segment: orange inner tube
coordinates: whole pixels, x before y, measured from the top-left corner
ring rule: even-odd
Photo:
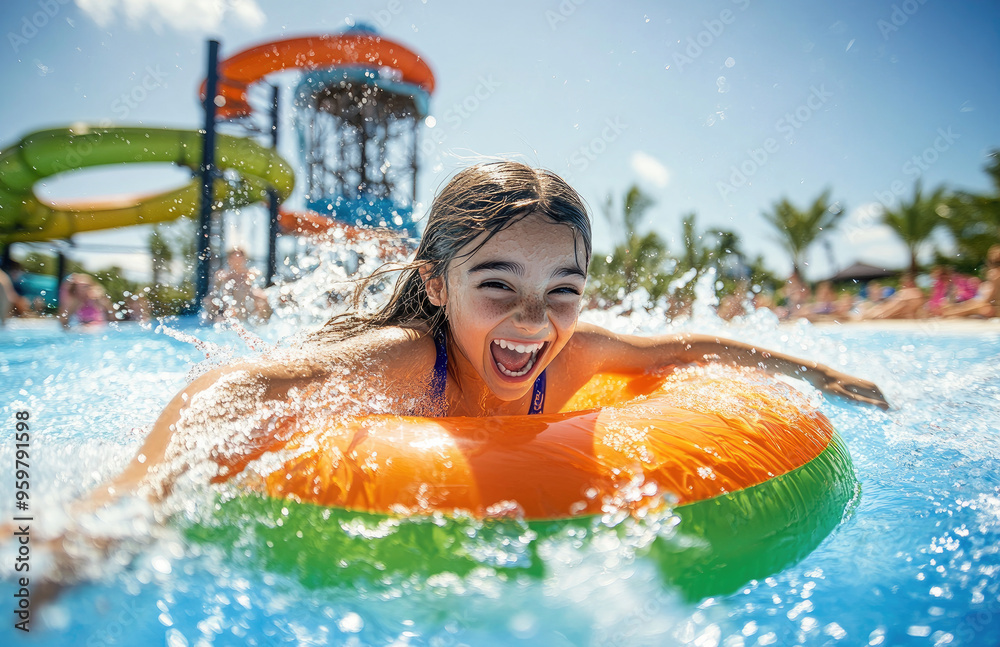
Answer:
[[[359,511],[379,513],[463,512],[480,518],[515,511],[530,520],[600,514],[607,506],[634,508],[665,497],[680,506],[753,486],[800,467],[822,453],[835,433],[828,419],[787,386],[755,371],[685,369],[667,378],[598,376],[579,392],[562,413],[486,418],[426,418],[379,415],[333,421],[294,421],[294,433],[276,433],[254,455],[233,460],[219,459],[223,482],[265,451],[283,449],[294,453],[279,469],[247,479],[250,486],[270,496]]]

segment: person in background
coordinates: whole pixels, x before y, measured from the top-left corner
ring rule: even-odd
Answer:
[[[944,317],[1000,317],[1000,245],[994,245],[988,250],[984,275],[984,280],[977,285],[977,293],[972,297],[962,301],[944,306],[939,314]]]
[[[812,296],[808,284],[804,282],[797,272],[794,270],[787,280],[785,284],[779,291],[779,305],[784,307],[783,311],[779,312],[779,317],[783,319],[800,317],[804,314],[804,310]]]
[[[257,272],[247,267],[245,253],[240,248],[234,248],[227,254],[227,267],[218,271],[214,278],[214,290],[206,299],[204,304],[206,313],[211,320],[218,321],[233,318],[243,322],[252,319],[267,321],[272,313],[271,309],[263,290],[254,285],[258,276]]]
[[[930,276],[932,283],[930,296],[926,303],[926,307],[929,313],[936,316],[940,314],[942,309],[950,303],[952,288],[952,272],[950,268],[945,266],[937,265],[932,270]]]
[[[810,309],[810,314],[815,315],[831,315],[835,313],[837,298],[830,281],[822,281],[817,287],[815,295],[815,300]]]
[[[754,310],[766,309],[776,312],[776,307],[772,293],[768,293],[762,290],[754,294],[752,301],[752,303]]]
[[[745,305],[749,289],[749,285],[747,279],[740,279],[737,283],[733,293],[727,294],[722,298],[717,310],[718,316],[725,321],[729,321],[736,317],[747,315]]]
[[[966,276],[948,267],[935,266],[931,274],[933,281],[931,295],[926,308],[932,316],[952,316],[946,313],[955,311],[954,306],[961,304],[974,298],[979,294],[980,280],[975,277]]]
[[[28,314],[30,309],[30,304],[22,284],[22,278],[25,273],[22,266],[15,260],[11,259],[2,268],[9,278],[14,292],[18,296],[14,303],[14,316],[23,316]]]
[[[989,302],[994,309],[993,316],[1000,317],[1000,244],[992,246],[988,251],[986,262],[986,282],[992,286]]]
[[[916,286],[914,278],[911,273],[905,273],[900,282],[900,288],[893,295],[877,305],[872,307],[864,314],[863,319],[913,319],[922,316],[926,316],[925,304],[927,300],[921,289]]]
[[[19,302],[24,299],[15,291],[13,283],[7,273],[0,269],[0,325],[5,325],[7,319],[14,315],[19,309]]]
[[[151,317],[150,312],[150,305],[144,294],[133,294],[125,298],[119,311],[126,321],[143,323],[149,321]]]
[[[74,323],[84,326],[96,326],[105,324],[112,319],[112,307],[105,291],[91,276],[80,273],[74,273],[67,277],[60,288],[60,297],[58,317],[64,329],[69,329]]]
[[[47,315],[47,304],[45,300],[42,296],[36,296],[31,303],[31,308],[27,316],[34,318],[40,318]]]
[[[857,318],[855,310],[857,299],[850,291],[842,291],[837,299],[835,309],[835,315],[838,322],[849,321]]]
[[[854,297],[848,291],[838,295],[830,281],[823,281],[817,287],[815,295],[815,302],[802,309],[802,317],[812,322],[844,322],[852,319],[851,311],[854,304]]]
[[[953,281],[952,300],[954,304],[959,304],[974,298],[979,292],[981,282],[980,279],[974,276],[967,276],[957,272],[953,272]]]
[[[861,300],[856,304],[857,318],[864,319],[870,310],[876,307],[888,297],[885,290],[879,281],[874,279],[867,282],[864,287],[861,294]]]

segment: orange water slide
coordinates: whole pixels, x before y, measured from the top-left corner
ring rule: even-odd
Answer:
[[[429,93],[433,91],[435,83],[431,69],[421,57],[404,46],[386,38],[369,33],[346,33],[348,34],[308,36],[266,43],[248,49],[220,62],[218,94],[224,101],[216,113],[220,119],[233,119],[248,116],[253,112],[247,98],[247,88],[271,73],[292,69],[316,69],[344,66],[391,68],[400,74],[399,80],[417,85]],[[204,100],[206,89],[203,81],[199,96]]]
[[[278,215],[278,224],[282,233],[310,237],[329,237],[333,239],[355,243],[368,240],[379,240],[379,255],[382,260],[398,259],[407,255],[413,249],[407,246],[406,239],[401,238],[389,230],[384,230],[355,227],[310,210],[293,210],[282,207]]]
[[[283,208],[279,211],[278,220],[279,228],[283,234],[308,235],[322,234],[340,229],[348,240],[353,240],[359,237],[359,229],[309,210],[298,211]]]

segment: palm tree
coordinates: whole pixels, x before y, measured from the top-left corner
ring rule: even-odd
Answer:
[[[617,300],[620,293],[628,294],[640,287],[645,287],[655,299],[659,290],[655,288],[662,265],[667,257],[666,245],[656,232],[640,233],[642,223],[647,211],[655,203],[637,187],[633,185],[626,193],[620,212],[616,210],[613,197],[609,195],[604,206],[603,213],[614,231],[621,231],[625,234],[611,253],[604,257],[596,256],[591,266],[591,273],[595,280],[595,287],[604,298]]]
[[[683,272],[695,267],[700,272],[707,263],[710,253],[703,241],[703,236],[697,233],[696,221],[697,213],[691,212],[682,218],[682,236],[684,247],[684,252],[678,270]]]
[[[919,271],[917,255],[918,250],[930,237],[937,228],[944,223],[942,215],[948,213],[947,199],[944,187],[939,187],[930,195],[925,197],[922,192],[921,182],[917,181],[912,199],[908,201],[903,199],[895,209],[883,208],[882,223],[893,229],[909,250],[910,258],[910,273],[915,276]]]
[[[954,260],[959,267],[971,272],[981,265],[989,248],[1000,240],[1000,150],[993,150],[990,155],[991,160],[984,170],[991,176],[993,187],[993,194],[982,194],[960,191],[950,197],[943,215],[945,224],[955,240],[957,256]]]
[[[762,213],[763,217],[777,230],[780,240],[791,255],[794,273],[801,276],[801,267],[804,263],[804,255],[808,248],[823,232],[833,228],[844,210],[839,203],[829,203],[830,192],[828,188],[816,198],[805,210],[801,210],[784,198],[774,204],[771,213]]]
[[[642,236],[638,234],[640,225],[648,210],[655,202],[642,192],[638,185],[634,185],[626,192],[622,212],[621,221],[624,226],[625,242],[623,264],[626,292],[632,292],[637,286],[637,274],[652,262],[658,267],[664,246],[659,244],[659,237],[652,233]],[[609,194],[605,210],[605,216],[614,227],[614,218],[611,206],[611,197]]]
[[[722,276],[739,279],[748,278],[750,268],[746,263],[741,240],[738,234],[730,230],[720,229],[714,229],[707,232],[708,236],[714,240],[715,244],[710,254],[714,259]]]
[[[738,234],[730,230],[720,229],[708,229],[699,234],[696,224],[696,212],[691,212],[682,218],[682,239],[685,250],[679,259],[675,274],[682,273],[692,268],[701,273],[710,266],[715,266],[720,272],[725,273],[727,268],[744,266],[744,257],[741,240]]]

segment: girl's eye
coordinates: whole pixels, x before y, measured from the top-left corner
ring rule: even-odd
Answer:
[[[485,281],[480,284],[479,288],[488,288],[506,290],[511,290],[511,288],[505,284],[501,282],[497,281]]]
[[[558,288],[552,290],[552,294],[568,294],[577,296],[581,296],[581,291],[574,287],[570,286],[566,286]]]

